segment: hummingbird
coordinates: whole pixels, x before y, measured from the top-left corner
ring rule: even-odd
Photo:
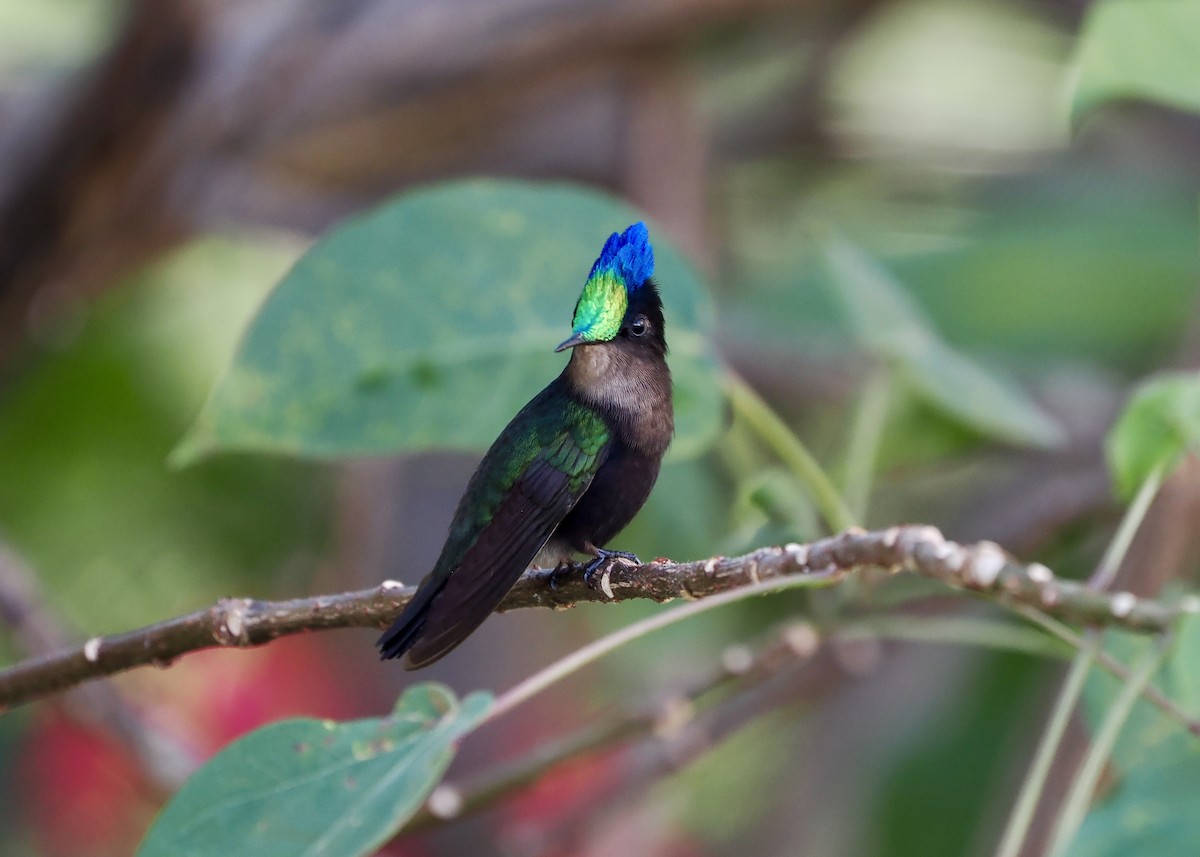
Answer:
[[[570,336],[553,350],[572,352],[566,367],[511,420],[491,446],[473,474],[454,515],[441,555],[407,606],[377,643],[383,659],[403,657],[403,667],[412,670],[434,663],[461,643],[483,622],[530,564],[564,564],[577,554],[591,557],[584,571],[587,582],[604,564],[620,559],[638,561],[634,554],[603,547],[629,523],[647,499],[674,431],[671,376],[667,365],[662,302],[654,279],[654,254],[644,222],[610,236],[592,267],[574,309]]]

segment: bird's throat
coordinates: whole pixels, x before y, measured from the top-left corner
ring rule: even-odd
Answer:
[[[564,374],[571,390],[579,399],[608,415],[624,441],[650,454],[661,454],[668,444],[673,433],[673,418],[670,371],[662,357],[643,349],[629,349],[613,343],[596,343],[575,348]]]

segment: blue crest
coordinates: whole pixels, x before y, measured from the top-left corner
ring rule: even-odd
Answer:
[[[652,276],[654,271],[654,255],[645,223],[640,221],[628,227],[623,233],[613,233],[606,242],[589,275],[589,281],[599,273],[611,273],[622,281],[628,293],[634,292]]]

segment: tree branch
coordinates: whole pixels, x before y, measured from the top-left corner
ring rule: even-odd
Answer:
[[[738,645],[726,650],[720,668],[709,677],[652,705],[609,714],[597,722],[543,747],[536,752],[455,783],[444,783],[433,792],[426,804],[400,831],[400,838],[485,810],[540,780],[549,770],[581,757],[649,738],[652,745],[660,748],[678,743],[681,735],[690,731],[697,719],[791,671],[810,670],[803,685],[807,688],[832,684],[832,680],[840,671],[833,656],[818,660],[820,669],[812,670],[825,643],[815,628],[803,622],[789,625],[757,650]],[[704,745],[711,747],[718,741],[709,739]]]
[[[819,575],[831,584],[852,571],[870,568],[892,572],[909,571],[1000,601],[1032,606],[1059,619],[1084,625],[1115,626],[1142,633],[1165,632],[1181,612],[1200,612],[1200,602],[1189,598],[1176,607],[1124,593],[1098,593],[1077,582],[1058,580],[1046,566],[1018,564],[993,542],[962,545],[949,541],[934,527],[910,525],[870,532],[855,529],[811,544],[763,548],[744,555],[682,563],[660,560],[641,565],[615,565],[601,575],[597,589],[588,588],[579,575],[532,569],[522,576],[497,609],[501,611],[527,607],[563,608],[586,602],[650,599],[661,602],[676,598],[697,599],[786,575]],[[279,601],[223,598],[212,607],[121,634],[93,638],[80,647],[29,659],[0,672],[0,706],[11,707],[81,683],[144,665],[166,665],[187,652],[210,648],[256,646],[295,632],[351,627],[384,627],[394,619],[416,589],[390,581],[368,590]]]
[[[1003,624],[1006,634],[999,634],[995,622],[910,616],[868,618],[837,627],[826,635],[819,628],[803,621],[787,625],[757,649],[735,644],[724,651],[721,668],[702,681],[659,700],[654,704],[618,710],[579,730],[543,745],[532,753],[456,781],[441,784],[397,836],[401,838],[487,810],[526,789],[558,766],[649,738],[649,749],[663,746],[698,717],[738,696],[751,692],[788,670],[805,669],[802,698],[811,703],[814,691],[833,687],[845,671],[836,654],[839,645],[865,639],[974,644],[1033,654],[1067,657],[1067,649],[1054,646],[1052,637],[1029,630],[1029,639],[1012,634],[1019,626]],[[1152,685],[1142,688],[1142,695],[1193,734],[1200,734],[1200,725]],[[1130,670],[1106,653],[1099,652],[1096,663],[1122,681],[1129,681]],[[1064,626],[1046,629],[1076,649],[1084,643],[1081,637]],[[1055,624],[1055,620],[1043,618],[1039,621]],[[785,705],[791,698],[777,700]]]

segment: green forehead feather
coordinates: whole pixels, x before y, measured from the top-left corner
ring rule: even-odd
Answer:
[[[572,327],[573,333],[579,334],[588,341],[604,341],[613,339],[619,330],[628,305],[628,294],[622,281],[607,273],[590,277],[586,283],[575,309]]]
[[[615,233],[609,238],[592,268],[575,309],[572,326],[573,332],[586,341],[595,342],[611,340],[617,335],[628,305],[629,295],[642,286],[652,275],[654,267],[653,251],[645,224],[639,221],[620,234]]]

